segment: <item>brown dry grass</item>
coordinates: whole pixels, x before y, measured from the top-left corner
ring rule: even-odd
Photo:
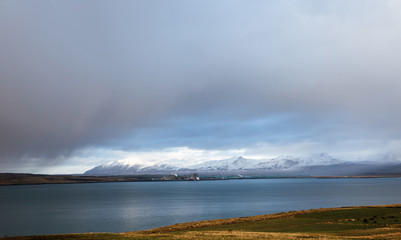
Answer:
[[[327,234],[305,233],[282,233],[260,232],[236,231],[190,231],[188,232],[183,232],[175,234],[167,233],[138,233],[130,234],[128,235],[134,239],[150,239],[169,240],[173,239],[190,240],[200,239],[205,240],[252,240],[266,239],[283,240],[308,239],[330,240],[361,239],[384,240],[382,239],[395,240],[401,240],[401,232],[390,233],[376,234],[366,235],[366,233],[362,233],[362,236],[342,236]],[[121,233],[124,235],[126,233]],[[375,231],[371,231],[372,233]]]
[[[172,239],[193,240],[197,239],[208,240],[221,240],[219,239],[228,240],[251,240],[268,239],[283,240],[306,239],[333,240],[346,239],[343,237],[329,235],[308,233],[280,233],[258,232],[236,231],[191,231],[189,232],[185,232],[172,235],[165,233],[145,233],[131,234],[131,237],[141,238],[158,239]]]

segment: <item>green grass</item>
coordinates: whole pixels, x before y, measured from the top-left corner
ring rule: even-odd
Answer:
[[[237,223],[226,225],[204,227],[188,230],[191,231],[223,231],[227,230],[232,231],[271,232],[294,233],[325,233],[347,235],[348,232],[351,237],[353,232],[361,230],[377,229],[377,232],[392,232],[401,230],[397,224],[401,224],[401,207],[382,207],[378,208],[343,209],[327,211],[314,212],[276,219],[270,219],[258,221]],[[381,229],[392,227],[392,228],[385,231]]]
[[[214,220],[180,224],[144,231],[123,233],[119,234],[105,233],[49,235],[12,238],[5,239],[37,240],[41,239],[45,240],[66,239],[77,240],[106,239],[119,239],[123,240],[134,239],[205,239],[209,240],[220,239],[298,239],[302,238],[313,239],[401,239],[401,205],[391,205],[387,206],[357,207],[310,210],[241,218]]]

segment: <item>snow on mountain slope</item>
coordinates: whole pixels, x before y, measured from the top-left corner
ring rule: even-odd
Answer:
[[[239,157],[233,157],[228,159],[207,161],[202,163],[189,166],[188,169],[192,169],[202,171],[226,171],[235,170],[252,169],[256,167],[257,167],[258,161],[259,160],[248,159],[241,156]]]
[[[143,163],[141,162],[124,159],[120,160],[117,160],[109,162],[99,166],[95,167],[90,170],[86,171],[85,174],[102,175],[112,175],[129,174],[133,174],[141,172],[141,170],[149,166],[149,164]]]
[[[342,162],[330,156],[326,153],[314,153],[300,158],[300,162],[304,165],[306,166],[317,165],[329,165],[338,164]]]
[[[124,159],[121,160],[117,160],[106,163],[100,166],[103,168],[117,167],[115,166],[129,168],[132,167],[139,167],[137,168],[145,167],[150,164],[143,163],[138,161],[135,161]]]

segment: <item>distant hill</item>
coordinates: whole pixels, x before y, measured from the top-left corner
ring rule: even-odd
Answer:
[[[401,174],[401,162],[387,155],[376,161],[354,162],[349,162],[333,158],[325,153],[320,153],[299,157],[285,156],[269,159],[251,159],[240,156],[219,160],[212,160],[188,166],[180,166],[179,164],[159,162],[160,163],[149,164],[119,160],[113,161],[93,168],[83,173],[86,175],[126,175],[149,174],[184,174],[196,172],[202,175],[220,175],[224,176],[233,175],[260,176],[350,176],[373,175],[394,175]]]

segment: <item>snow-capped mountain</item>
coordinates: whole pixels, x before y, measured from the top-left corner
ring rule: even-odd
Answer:
[[[329,154],[322,153],[320,154],[310,154],[310,155],[301,157],[283,156],[271,159],[251,159],[245,158],[241,156],[222,160],[217,160],[209,161],[202,163],[190,166],[189,168],[196,169],[200,171],[227,171],[250,170],[256,170],[254,169],[262,170],[279,171],[290,170],[294,170],[299,169],[306,166],[323,165],[329,165],[341,163],[342,162],[327,155]]]
[[[114,160],[116,161],[109,162],[99,166],[97,166],[86,172],[84,173],[86,174],[103,175],[112,175],[131,174],[136,174],[141,172],[144,168],[148,167],[149,166],[143,163],[138,163],[132,162],[125,160]]]
[[[251,159],[240,156],[219,160],[212,160],[187,166],[180,164],[175,164],[171,161],[167,162],[157,162],[152,164],[148,164],[135,161],[119,160],[110,162],[96,167],[86,172],[87,175],[119,175],[142,174],[159,174],[182,173],[196,172],[203,173],[237,174],[238,173],[254,174],[301,173],[303,169],[313,166],[328,166],[341,164],[345,162],[333,158],[327,154],[323,153],[318,154],[312,154],[299,157],[285,156],[269,159]]]

